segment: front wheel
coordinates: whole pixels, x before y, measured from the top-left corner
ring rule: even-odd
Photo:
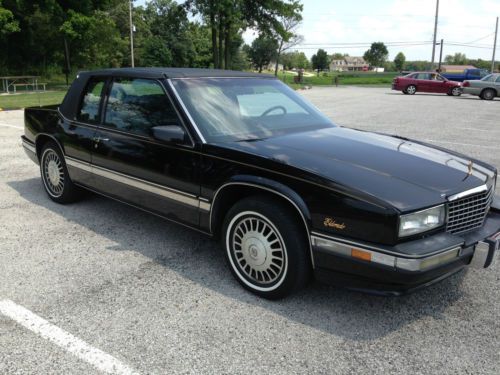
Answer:
[[[244,288],[262,297],[270,299],[276,299],[284,297],[305,285],[309,277],[311,266],[307,236],[304,226],[296,217],[296,213],[287,206],[275,202],[264,196],[256,196],[244,199],[233,206],[229,211],[225,219],[223,229],[223,244],[227,261],[233,275]]]
[[[413,85],[409,85],[406,89],[406,93],[410,95],[414,95],[415,94],[417,90],[416,86]]]

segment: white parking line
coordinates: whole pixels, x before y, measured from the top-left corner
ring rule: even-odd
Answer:
[[[0,123],[0,126],[15,128],[19,129],[23,129],[23,127],[19,126],[12,125],[8,124]]]
[[[137,372],[110,355],[98,349],[93,347],[80,339],[52,324],[23,307],[10,300],[0,300],[0,313],[15,321],[27,329],[32,331],[55,344],[79,358],[87,362],[103,372],[110,374],[138,374]]]

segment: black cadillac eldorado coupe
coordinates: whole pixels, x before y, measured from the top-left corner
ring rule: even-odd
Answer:
[[[469,265],[485,268],[491,264],[500,243],[500,198],[494,194],[498,171],[493,166],[457,153],[402,137],[372,133],[336,126],[303,98],[273,77],[257,74],[215,70],[160,68],[137,68],[83,72],[78,75],[61,105],[26,109],[23,145],[28,156],[40,166],[42,181],[48,196],[57,203],[69,203],[78,198],[84,188],[129,204],[220,239],[232,273],[245,288],[265,298],[280,298],[304,285],[312,275],[322,281],[377,293],[400,294],[437,282]]]

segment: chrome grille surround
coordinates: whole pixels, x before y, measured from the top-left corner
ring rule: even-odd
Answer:
[[[485,185],[483,189],[472,189],[471,194],[468,195],[458,194],[456,199],[451,199],[448,203],[448,216],[446,231],[455,234],[463,233],[480,227],[483,225],[485,218],[489,211],[493,198],[493,186],[488,189]],[[483,191],[475,192],[479,190]]]

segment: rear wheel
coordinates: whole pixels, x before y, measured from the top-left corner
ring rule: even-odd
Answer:
[[[282,298],[305,285],[309,277],[311,266],[308,250],[307,234],[303,226],[296,217],[295,213],[286,206],[275,202],[264,196],[255,196],[244,199],[233,206],[229,211],[225,219],[223,229],[223,245],[228,263],[232,274],[241,285],[248,290],[264,298],[273,299]]]
[[[450,95],[455,96],[460,96],[462,93],[460,88],[459,87],[455,87],[450,90]]]
[[[416,93],[417,89],[415,85],[408,85],[406,89],[406,93],[410,95],[414,95]]]
[[[495,98],[496,94],[496,92],[492,89],[486,89],[482,91],[480,97],[485,100],[492,100]]]
[[[78,187],[74,185],[69,176],[65,162],[59,147],[53,142],[48,142],[42,149],[40,164],[41,177],[45,189],[50,198],[57,203],[69,203],[77,200],[80,196],[81,191]]]

